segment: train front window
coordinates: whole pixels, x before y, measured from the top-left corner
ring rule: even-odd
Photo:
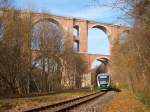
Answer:
[[[109,76],[101,76],[97,78],[100,80],[98,81],[104,81],[108,82],[109,80]]]

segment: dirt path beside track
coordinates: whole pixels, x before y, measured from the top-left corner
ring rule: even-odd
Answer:
[[[104,111],[102,112],[150,112],[150,109],[146,108],[146,106],[139,101],[135,96],[135,95],[130,92],[126,90],[122,90],[122,92],[118,92],[113,98],[111,102],[105,106]]]

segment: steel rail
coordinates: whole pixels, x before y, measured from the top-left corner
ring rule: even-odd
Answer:
[[[97,92],[91,93],[87,95],[81,96],[79,97],[66,100],[60,101],[50,104],[38,107],[32,108],[27,109],[22,112],[39,112],[43,111],[54,112],[61,112],[72,109],[73,108],[79,105],[87,102],[92,100],[93,99],[94,99],[105,94],[107,92],[103,92],[99,91]]]

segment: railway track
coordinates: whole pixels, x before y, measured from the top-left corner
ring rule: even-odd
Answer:
[[[100,91],[96,92],[86,95],[75,98],[62,101],[57,102],[47,105],[39,107],[33,108],[28,109],[23,111],[24,112],[42,112],[40,111],[49,112],[64,112],[68,110],[73,109],[73,108],[78,106],[84,103],[86,103],[92,100],[105,94],[107,92],[103,92]]]

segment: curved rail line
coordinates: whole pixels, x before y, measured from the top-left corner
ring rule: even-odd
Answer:
[[[103,92],[100,91],[96,92],[86,95],[75,98],[70,99],[62,101],[57,102],[47,105],[39,107],[33,108],[28,109],[23,111],[24,112],[39,112],[43,111],[54,112],[60,112],[72,109],[72,108],[76,107],[81,104],[85,103],[94,99],[105,94],[107,92]]]

